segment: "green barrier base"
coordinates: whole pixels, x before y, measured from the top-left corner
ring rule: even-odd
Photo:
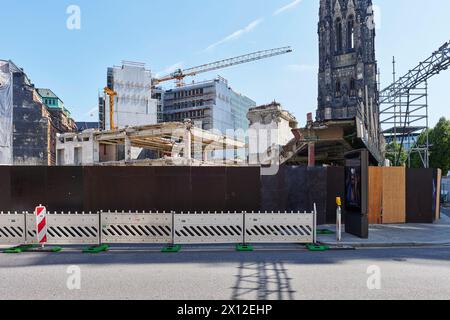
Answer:
[[[336,233],[330,230],[324,229],[326,230],[317,230],[317,234],[320,235],[332,235]]]
[[[329,247],[327,246],[311,244],[306,245],[306,247],[309,251],[316,252],[321,252],[329,250]]]
[[[34,247],[33,247],[24,251],[25,252],[42,253],[54,253],[62,251],[62,248],[57,246],[53,247],[40,247],[36,246]]]
[[[172,245],[170,246],[165,247],[160,251],[163,253],[178,253],[181,249],[181,245]]]
[[[5,253],[9,253],[14,254],[26,252],[39,253],[53,253],[62,251],[62,248],[57,246],[53,247],[42,247],[38,245],[22,245],[16,247],[10,248],[3,251]]]
[[[94,254],[107,251],[109,249],[109,245],[104,244],[104,245],[97,246],[93,246],[83,250],[83,253],[90,253]]]
[[[237,245],[236,246],[236,251],[241,252],[249,252],[254,251],[254,247],[250,245],[245,245],[239,244]]]
[[[22,245],[18,246],[10,248],[3,250],[3,253],[14,254],[21,253],[33,248],[35,246],[31,245]]]

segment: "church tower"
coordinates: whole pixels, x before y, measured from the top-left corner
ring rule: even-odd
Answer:
[[[351,119],[357,116],[361,119],[378,119],[378,110],[377,65],[375,55],[375,30],[372,0],[320,0],[320,19],[318,27],[319,41],[319,84],[317,117],[319,121],[328,120]],[[376,127],[375,123],[370,124]]]

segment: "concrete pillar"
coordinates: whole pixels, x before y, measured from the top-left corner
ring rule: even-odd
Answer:
[[[315,146],[314,142],[310,142],[308,145],[308,167],[314,167],[315,165]]]
[[[127,134],[125,137],[125,161],[130,161],[132,160],[131,153],[131,142]]]
[[[189,129],[187,129],[185,130],[184,139],[184,158],[188,159],[192,159],[192,140],[191,133]]]

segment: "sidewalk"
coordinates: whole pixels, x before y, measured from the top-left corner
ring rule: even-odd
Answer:
[[[450,245],[450,218],[442,213],[442,218],[434,224],[413,224],[391,225],[371,225],[369,231],[369,239],[363,239],[344,233],[342,235],[342,242],[339,244],[343,246],[360,247],[401,247],[424,246]],[[322,244],[330,246],[337,246],[336,235],[318,235],[318,241]],[[335,225],[323,225],[318,227],[320,229],[326,229],[335,231]]]

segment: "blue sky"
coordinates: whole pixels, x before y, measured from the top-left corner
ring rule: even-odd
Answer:
[[[289,45],[295,49],[294,53],[197,76],[198,81],[212,78],[219,74],[228,79],[231,86],[261,104],[277,99],[303,123],[306,113],[316,110],[318,49],[317,36],[318,0],[97,0],[24,0],[18,1],[0,0],[2,8],[0,12],[1,46],[0,59],[11,59],[24,69],[37,86],[51,88],[62,98],[77,120],[90,121],[97,120],[97,114],[91,118],[90,113],[96,108],[98,91],[106,85],[106,68],[126,60],[146,62],[148,67],[155,73],[167,71],[174,67],[189,67],[255,51]],[[405,73],[450,39],[448,13],[450,9],[450,0],[432,0],[428,8],[423,0],[373,0],[380,10],[377,38],[377,54],[383,86],[388,85],[392,77],[392,56],[396,55],[398,75]],[[442,116],[450,117],[450,100],[447,95],[450,88],[450,70],[430,80],[430,116],[433,124]],[[68,5],[78,5],[81,10],[81,30],[66,29]]]

